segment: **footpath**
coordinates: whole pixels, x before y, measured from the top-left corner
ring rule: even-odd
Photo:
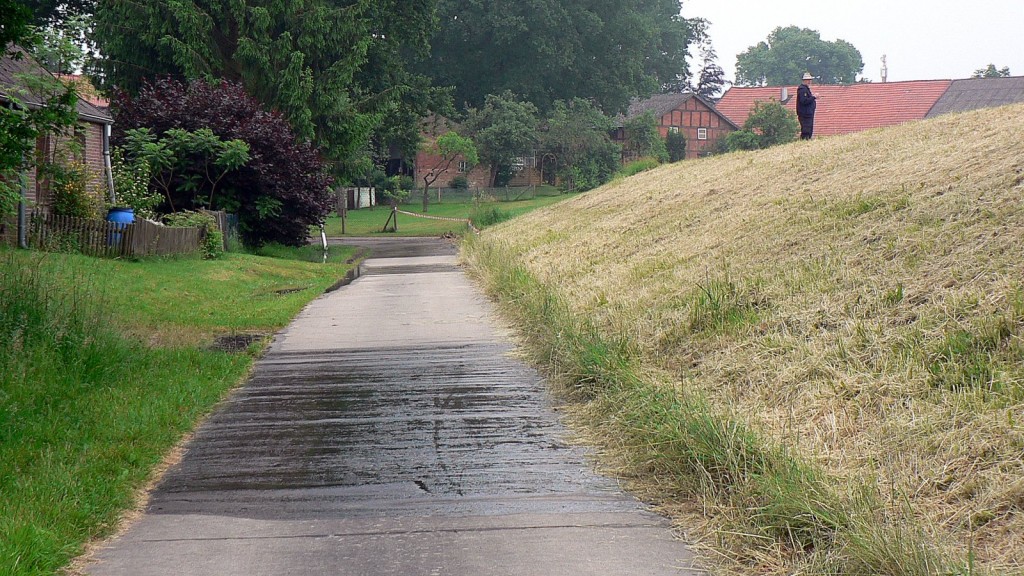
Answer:
[[[180,463],[168,472],[151,497],[144,515],[124,534],[103,546],[85,570],[90,576],[563,576],[656,576],[701,574],[684,544],[674,538],[669,523],[620,490],[614,481],[593,473],[582,448],[570,445],[540,375],[514,358],[512,346],[497,325],[491,306],[456,265],[455,248],[445,240],[367,240],[371,254],[352,283],[317,299],[278,335],[250,378],[198,430]]]

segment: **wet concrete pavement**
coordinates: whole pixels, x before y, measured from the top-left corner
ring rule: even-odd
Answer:
[[[673,538],[668,523],[620,491],[614,481],[592,473],[581,448],[569,445],[540,375],[511,356],[512,348],[493,318],[491,307],[455,265],[454,246],[443,240],[397,240],[366,242],[372,252],[356,281],[311,303],[275,341],[250,378],[198,431],[180,464],[172,468],[151,497],[146,513],[127,533],[100,550],[86,572],[93,576],[207,575],[433,575],[456,576],[662,575],[697,574],[686,546]]]

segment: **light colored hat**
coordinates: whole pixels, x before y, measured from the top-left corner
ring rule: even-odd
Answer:
[[[809,72],[805,72],[805,73],[802,78],[802,80],[813,80],[814,78]]]

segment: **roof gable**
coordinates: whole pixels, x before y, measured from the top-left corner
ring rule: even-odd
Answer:
[[[953,81],[947,80],[869,83],[847,85],[812,85],[812,92],[818,97],[815,118],[815,133],[821,135],[847,134],[879,127],[896,125],[915,120],[924,119]],[[718,104],[718,109],[735,123],[741,125],[745,122],[757,101],[781,100],[782,87],[769,87],[739,88],[733,87],[726,92]],[[785,107],[795,112],[797,86],[786,87],[789,98],[785,103]]]
[[[1001,77],[999,78],[982,78],[954,80],[947,90],[928,113],[929,118],[947,113],[962,112],[978,109],[1024,102],[1024,77]]]
[[[615,120],[616,127],[623,127],[626,120],[633,119],[649,112],[658,120],[675,110],[683,110],[688,102],[692,100],[697,100],[712,112],[716,114],[727,124],[736,128],[732,120],[715,107],[714,103],[696,94],[690,93],[668,93],[664,94],[656,94],[644,100],[632,99],[625,116],[619,115]]]
[[[626,114],[626,119],[632,119],[641,116],[646,113],[650,112],[655,118],[659,118],[678,108],[682,108],[694,95],[689,93],[670,93],[666,94],[657,94],[647,99],[643,100],[635,99],[631,101]]]

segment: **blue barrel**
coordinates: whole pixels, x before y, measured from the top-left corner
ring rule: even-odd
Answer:
[[[115,223],[114,230],[123,230],[129,224],[133,223],[135,219],[133,209],[129,207],[114,207],[109,209],[106,220],[109,222]],[[120,246],[123,234],[116,231],[111,233],[107,243],[112,246]]]

